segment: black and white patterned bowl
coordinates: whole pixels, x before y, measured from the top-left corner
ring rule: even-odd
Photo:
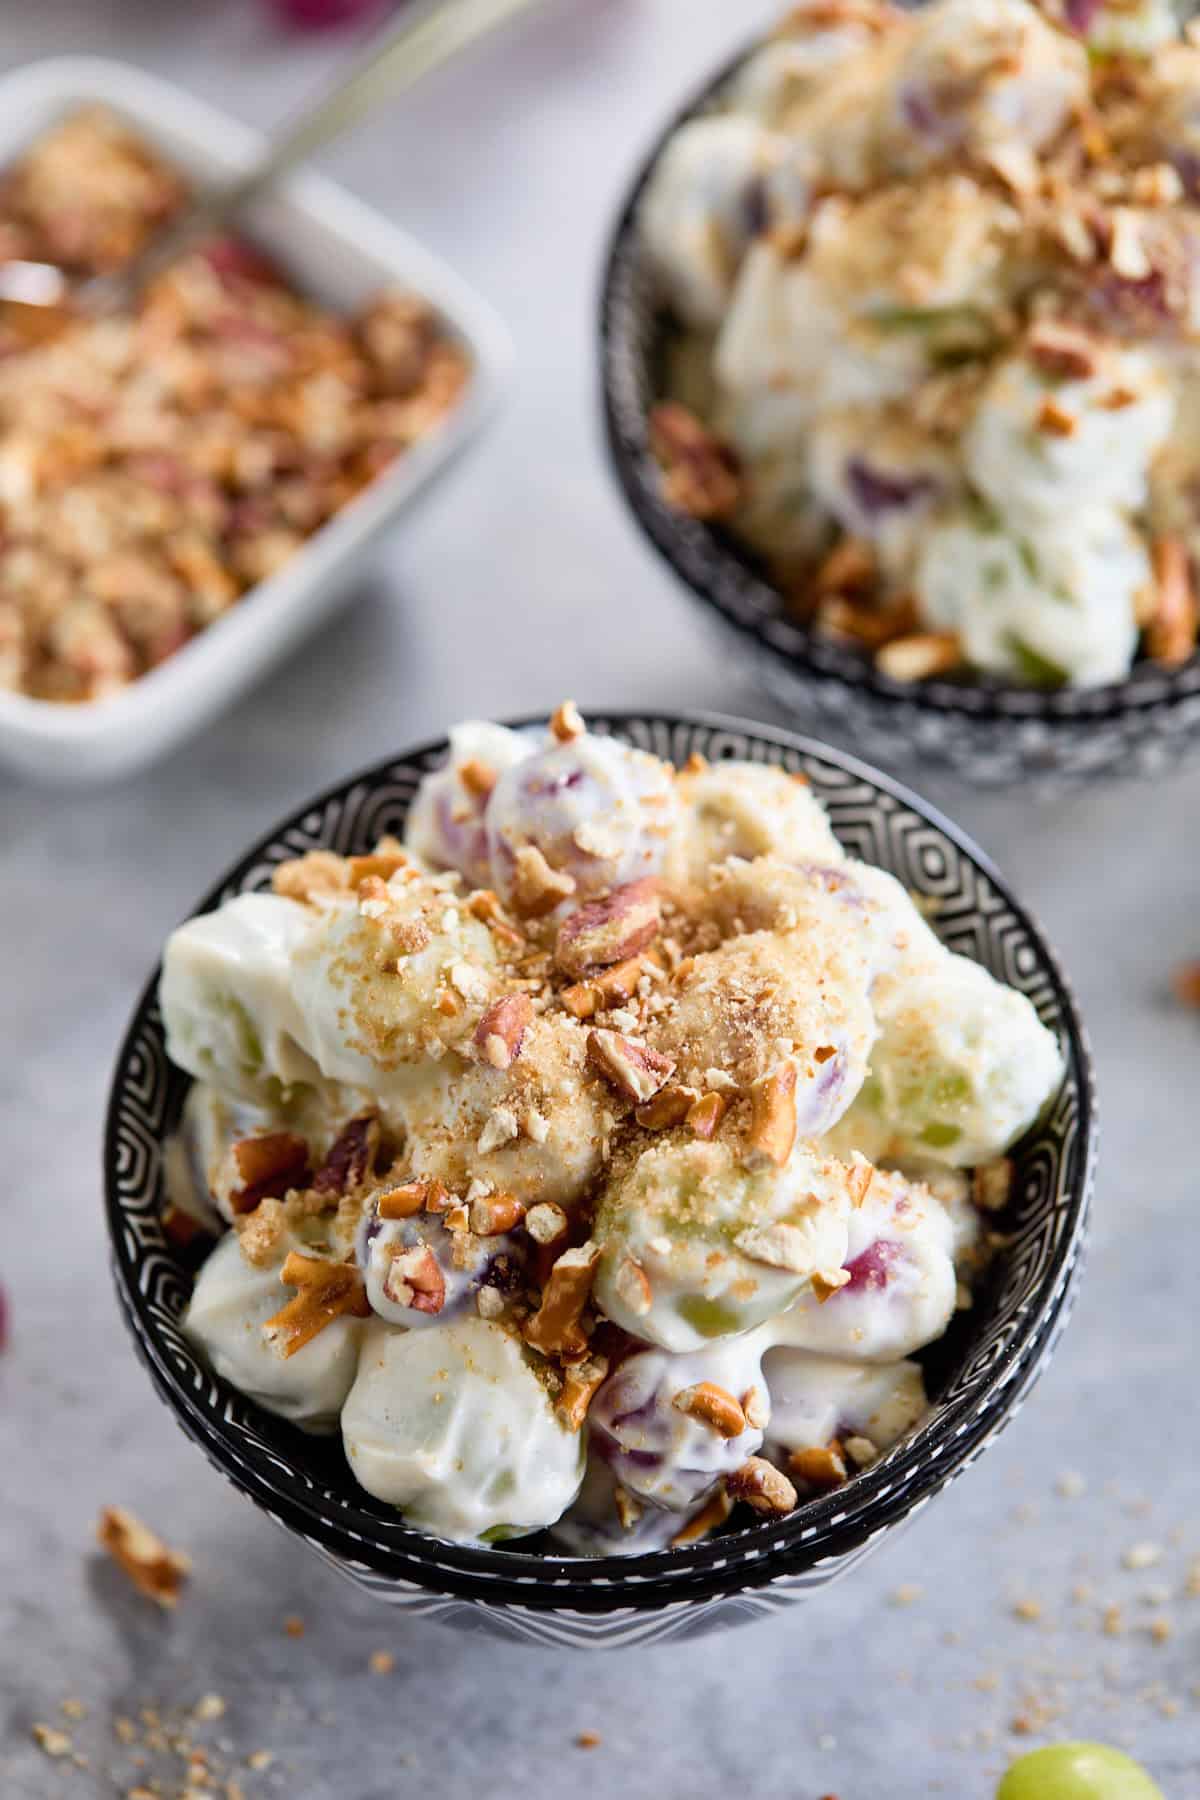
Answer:
[[[662,312],[637,223],[641,196],[668,141],[683,122],[710,109],[721,90],[758,44],[756,39],[672,116],[641,165],[619,213],[601,282],[600,367],[608,449],[619,485],[645,535],[702,604],[725,640],[778,704],[800,723],[822,723],[884,766],[924,761],[978,785],[1034,784],[1041,794],[1100,778],[1157,775],[1200,750],[1200,655],[1174,671],[1142,660],[1125,681],[1094,688],[1041,691],[986,678],[899,683],[879,672],[865,653],[812,632],[790,614],[757,560],[729,532],[682,515],[662,500],[660,471],[648,447],[647,414],[660,395],[662,353],[670,322]]]
[[[924,1357],[933,1407],[926,1421],[844,1490],[805,1505],[785,1521],[752,1525],[689,1548],[624,1559],[574,1560],[532,1547],[471,1547],[444,1543],[412,1528],[355,1484],[336,1441],[312,1439],[254,1406],[202,1365],[178,1329],[192,1283],[189,1261],[166,1242],[160,1224],[163,1144],[177,1122],[189,1080],[166,1060],[155,972],[139,1002],[116,1065],[107,1127],[105,1170],[113,1272],[122,1311],[152,1382],[184,1431],[235,1486],[354,1581],[392,1604],[478,1631],[547,1644],[612,1645],[688,1636],[779,1609],[847,1571],[974,1460],[1010,1419],[1050,1356],[1069,1313],[1082,1255],[1095,1155],[1095,1106],[1090,1055],[1070,990],[1049,946],[985,858],[957,829],[891,779],[805,738],[722,719],[608,715],[592,725],[678,763],[695,750],[711,760],[746,758],[805,773],[849,852],[886,868],[936,905],[936,926],[943,939],[1025,993],[1065,1048],[1066,1078],[1045,1119],[1017,1149],[1014,1199],[1001,1224],[1007,1241],[974,1305]],[[313,848],[363,853],[384,833],[399,833],[418,781],[446,752],[439,742],[368,770],[313,800],[250,850],[200,905],[206,911],[233,894],[268,887],[275,864]]]

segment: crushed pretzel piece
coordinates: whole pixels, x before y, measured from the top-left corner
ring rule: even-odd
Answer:
[[[720,1486],[699,1511],[681,1529],[671,1540],[671,1548],[681,1548],[701,1540],[720,1527],[728,1520],[733,1508],[733,1503],[724,1486]]]
[[[1181,538],[1163,537],[1155,541],[1152,552],[1155,586],[1154,610],[1145,632],[1147,655],[1172,668],[1185,662],[1195,653],[1200,616],[1187,548]]]
[[[567,1216],[561,1207],[552,1202],[539,1202],[530,1208],[523,1219],[525,1229],[534,1242],[543,1247],[552,1244],[567,1233],[568,1226]]]
[[[574,701],[569,699],[564,701],[557,707],[550,720],[550,731],[558,743],[569,743],[586,734],[586,725]]]
[[[370,1309],[357,1268],[348,1263],[335,1263],[290,1250],[279,1273],[281,1282],[298,1290],[294,1297],[262,1326],[263,1331],[274,1339],[278,1334],[284,1358],[291,1357],[336,1319],[344,1315],[362,1318],[369,1316]]]
[[[876,665],[882,673],[899,682],[916,682],[939,674],[948,673],[962,664],[962,654],[959,639],[954,632],[931,632],[913,634],[893,639],[876,652]]]
[[[798,1069],[793,1061],[781,1062],[751,1088],[751,1121],[747,1141],[750,1161],[769,1162],[780,1169],[787,1163],[796,1138],[796,1118],[795,1095]]]
[[[417,1179],[402,1184],[381,1194],[376,1204],[380,1220],[397,1220],[410,1217],[422,1211],[445,1212],[448,1192],[437,1180]]]
[[[1045,375],[1066,380],[1084,380],[1097,373],[1100,361],[1100,348],[1096,338],[1080,327],[1061,320],[1043,319],[1033,324],[1026,341],[1026,351],[1029,358]]]
[[[715,1382],[704,1381],[685,1388],[675,1394],[672,1404],[675,1409],[704,1423],[726,1440],[742,1435],[747,1428],[746,1416],[737,1398]]]
[[[526,1210],[524,1203],[511,1193],[501,1192],[475,1198],[470,1206],[470,1228],[477,1236],[486,1237],[498,1235],[514,1230],[524,1219]]]
[[[158,1536],[131,1512],[120,1506],[107,1506],[102,1509],[97,1526],[97,1541],[125,1573],[138,1591],[165,1609],[173,1609],[177,1603],[181,1587],[191,1570],[191,1560],[186,1554],[169,1549]]]
[[[533,846],[525,845],[516,852],[513,903],[517,912],[528,918],[539,918],[552,911],[576,892],[576,882],[570,874],[552,868],[540,850]]]
[[[1043,399],[1036,418],[1036,428],[1043,434],[1060,438],[1068,438],[1074,436],[1078,429],[1078,420],[1075,414],[1067,410],[1052,396],[1048,395]]]
[[[306,1140],[293,1132],[277,1131],[240,1139],[231,1146],[230,1152],[241,1186],[230,1193],[229,1200],[234,1214],[251,1213],[264,1198],[280,1198],[289,1191],[307,1185],[309,1170],[309,1150]]]
[[[461,783],[474,798],[485,801],[494,789],[498,778],[496,770],[490,765],[478,758],[472,758],[465,761],[457,770]]]
[[[682,1086],[666,1085],[650,1100],[636,1109],[635,1118],[638,1124],[644,1128],[655,1131],[673,1128],[683,1123],[693,1106],[700,1097],[694,1089]]]
[[[543,1290],[539,1309],[525,1322],[524,1333],[526,1341],[546,1355],[581,1356],[586,1350],[587,1340],[579,1322],[590,1296],[593,1279],[601,1255],[600,1246],[590,1240],[583,1245],[564,1251],[555,1261]]]
[[[851,536],[844,536],[831,550],[817,569],[812,582],[817,595],[853,596],[869,592],[875,585],[878,571],[874,552],[868,544]]]
[[[788,1460],[789,1470],[811,1487],[824,1490],[835,1488],[844,1484],[849,1478],[841,1443],[835,1439],[827,1446],[812,1446],[793,1451]]]
[[[312,906],[347,890],[350,884],[349,868],[345,858],[328,851],[316,850],[278,864],[272,872],[272,888],[277,895]]]
[[[632,1258],[626,1257],[620,1265],[615,1276],[614,1285],[617,1295],[635,1316],[644,1317],[650,1312],[653,1301],[653,1291],[643,1268]]]
[[[555,1405],[555,1413],[569,1430],[577,1431],[581,1429],[593,1397],[606,1378],[609,1370],[609,1358],[596,1354],[572,1365],[567,1370],[563,1387]]]
[[[725,1487],[731,1499],[746,1503],[755,1511],[765,1516],[781,1516],[792,1511],[797,1504],[798,1498],[794,1485],[766,1459],[755,1456],[748,1459],[741,1467],[726,1478]]]
[[[1014,1175],[1014,1164],[1010,1158],[1001,1157],[975,1167],[972,1178],[972,1197],[974,1204],[982,1210],[990,1212],[1001,1212],[1010,1200]]]
[[[824,1304],[852,1280],[851,1272],[843,1267],[835,1270],[821,1271],[814,1272],[811,1278],[811,1287],[818,1304]]]
[[[188,1250],[200,1237],[211,1237],[211,1230],[193,1215],[173,1202],[168,1202],[161,1213],[161,1224],[166,1241],[178,1250]]]
[[[632,1531],[643,1515],[644,1507],[621,1483],[615,1483],[614,1488],[614,1503],[622,1529],[627,1532]]]
[[[855,1152],[852,1158],[846,1184],[852,1204],[855,1208],[861,1207],[865,1201],[875,1174],[874,1166],[859,1152]]]
[[[706,1141],[713,1138],[728,1108],[728,1103],[720,1092],[710,1091],[699,1098],[691,1105],[686,1114],[686,1123],[696,1137]]]

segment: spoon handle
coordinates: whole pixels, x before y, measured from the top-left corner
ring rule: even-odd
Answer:
[[[88,312],[105,312],[126,306],[155,274],[177,258],[181,252],[234,216],[314,152],[363,120],[377,105],[416,84],[423,76],[452,59],[459,51],[540,0],[444,0],[414,21],[387,27],[346,74],[326,94],[282,130],[255,165],[225,185],[198,198],[176,222],[156,237],[138,257],[117,272],[88,279],[75,289],[74,300]]]

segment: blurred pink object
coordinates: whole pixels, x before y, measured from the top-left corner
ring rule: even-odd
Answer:
[[[286,23],[301,29],[325,29],[368,19],[384,10],[385,0],[269,0],[272,10]]]

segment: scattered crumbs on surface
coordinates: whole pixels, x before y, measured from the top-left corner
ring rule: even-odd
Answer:
[[[304,1620],[298,1615],[293,1614],[285,1617],[283,1624],[284,1633],[289,1637],[295,1639],[303,1638],[306,1629]]]
[[[1019,1599],[1013,1606],[1013,1613],[1015,1617],[1026,1622],[1037,1622],[1043,1617],[1043,1610],[1040,1602],[1030,1597]]]
[[[996,1691],[1000,1685],[999,1675],[994,1671],[989,1670],[983,1672],[974,1678],[973,1685],[978,1691],[987,1693]]]
[[[575,1742],[578,1748],[591,1750],[599,1747],[603,1741],[600,1733],[591,1729],[583,1729],[576,1735]]]
[[[1160,1545],[1145,1540],[1132,1545],[1124,1552],[1121,1560],[1124,1567],[1131,1571],[1140,1571],[1156,1566],[1162,1559],[1164,1552]]]
[[[1163,1644],[1169,1641],[1173,1635],[1174,1628],[1171,1620],[1165,1616],[1159,1616],[1150,1623],[1149,1634],[1153,1642],[1157,1644]]]
[[[65,1717],[77,1721],[86,1718],[86,1709],[82,1701],[73,1697],[66,1697],[60,1703],[60,1709]]]
[[[1124,1629],[1123,1615],[1119,1606],[1115,1604],[1110,1604],[1104,1608],[1101,1628],[1106,1636],[1120,1636]]]
[[[1200,1596],[1200,1558],[1196,1558],[1190,1563],[1186,1579],[1185,1590],[1186,1594],[1192,1597]]]
[[[903,1607],[911,1605],[921,1598],[924,1590],[919,1584],[907,1583],[901,1585],[894,1590],[890,1596],[892,1604]]]
[[[247,1758],[247,1766],[252,1770],[260,1772],[270,1767],[274,1761],[274,1755],[271,1751],[264,1749],[259,1749],[252,1752]]]
[[[32,1734],[35,1741],[46,1756],[55,1759],[60,1759],[71,1755],[74,1747],[72,1739],[67,1732],[39,1721],[32,1726]]]
[[[226,1704],[222,1697],[214,1693],[207,1693],[198,1701],[193,1709],[193,1716],[197,1721],[204,1722],[214,1721],[224,1716]]]
[[[370,1672],[376,1675],[385,1676],[391,1674],[395,1667],[395,1658],[392,1652],[382,1649],[377,1649],[371,1653],[368,1659],[368,1665]]]
[[[1056,1492],[1060,1497],[1067,1499],[1081,1498],[1087,1492],[1087,1483],[1083,1475],[1076,1471],[1066,1470],[1060,1474],[1055,1484]]]
[[[1071,1591],[1071,1599],[1077,1604],[1087,1604],[1092,1600],[1094,1591],[1088,1583],[1083,1582],[1075,1584]]]

